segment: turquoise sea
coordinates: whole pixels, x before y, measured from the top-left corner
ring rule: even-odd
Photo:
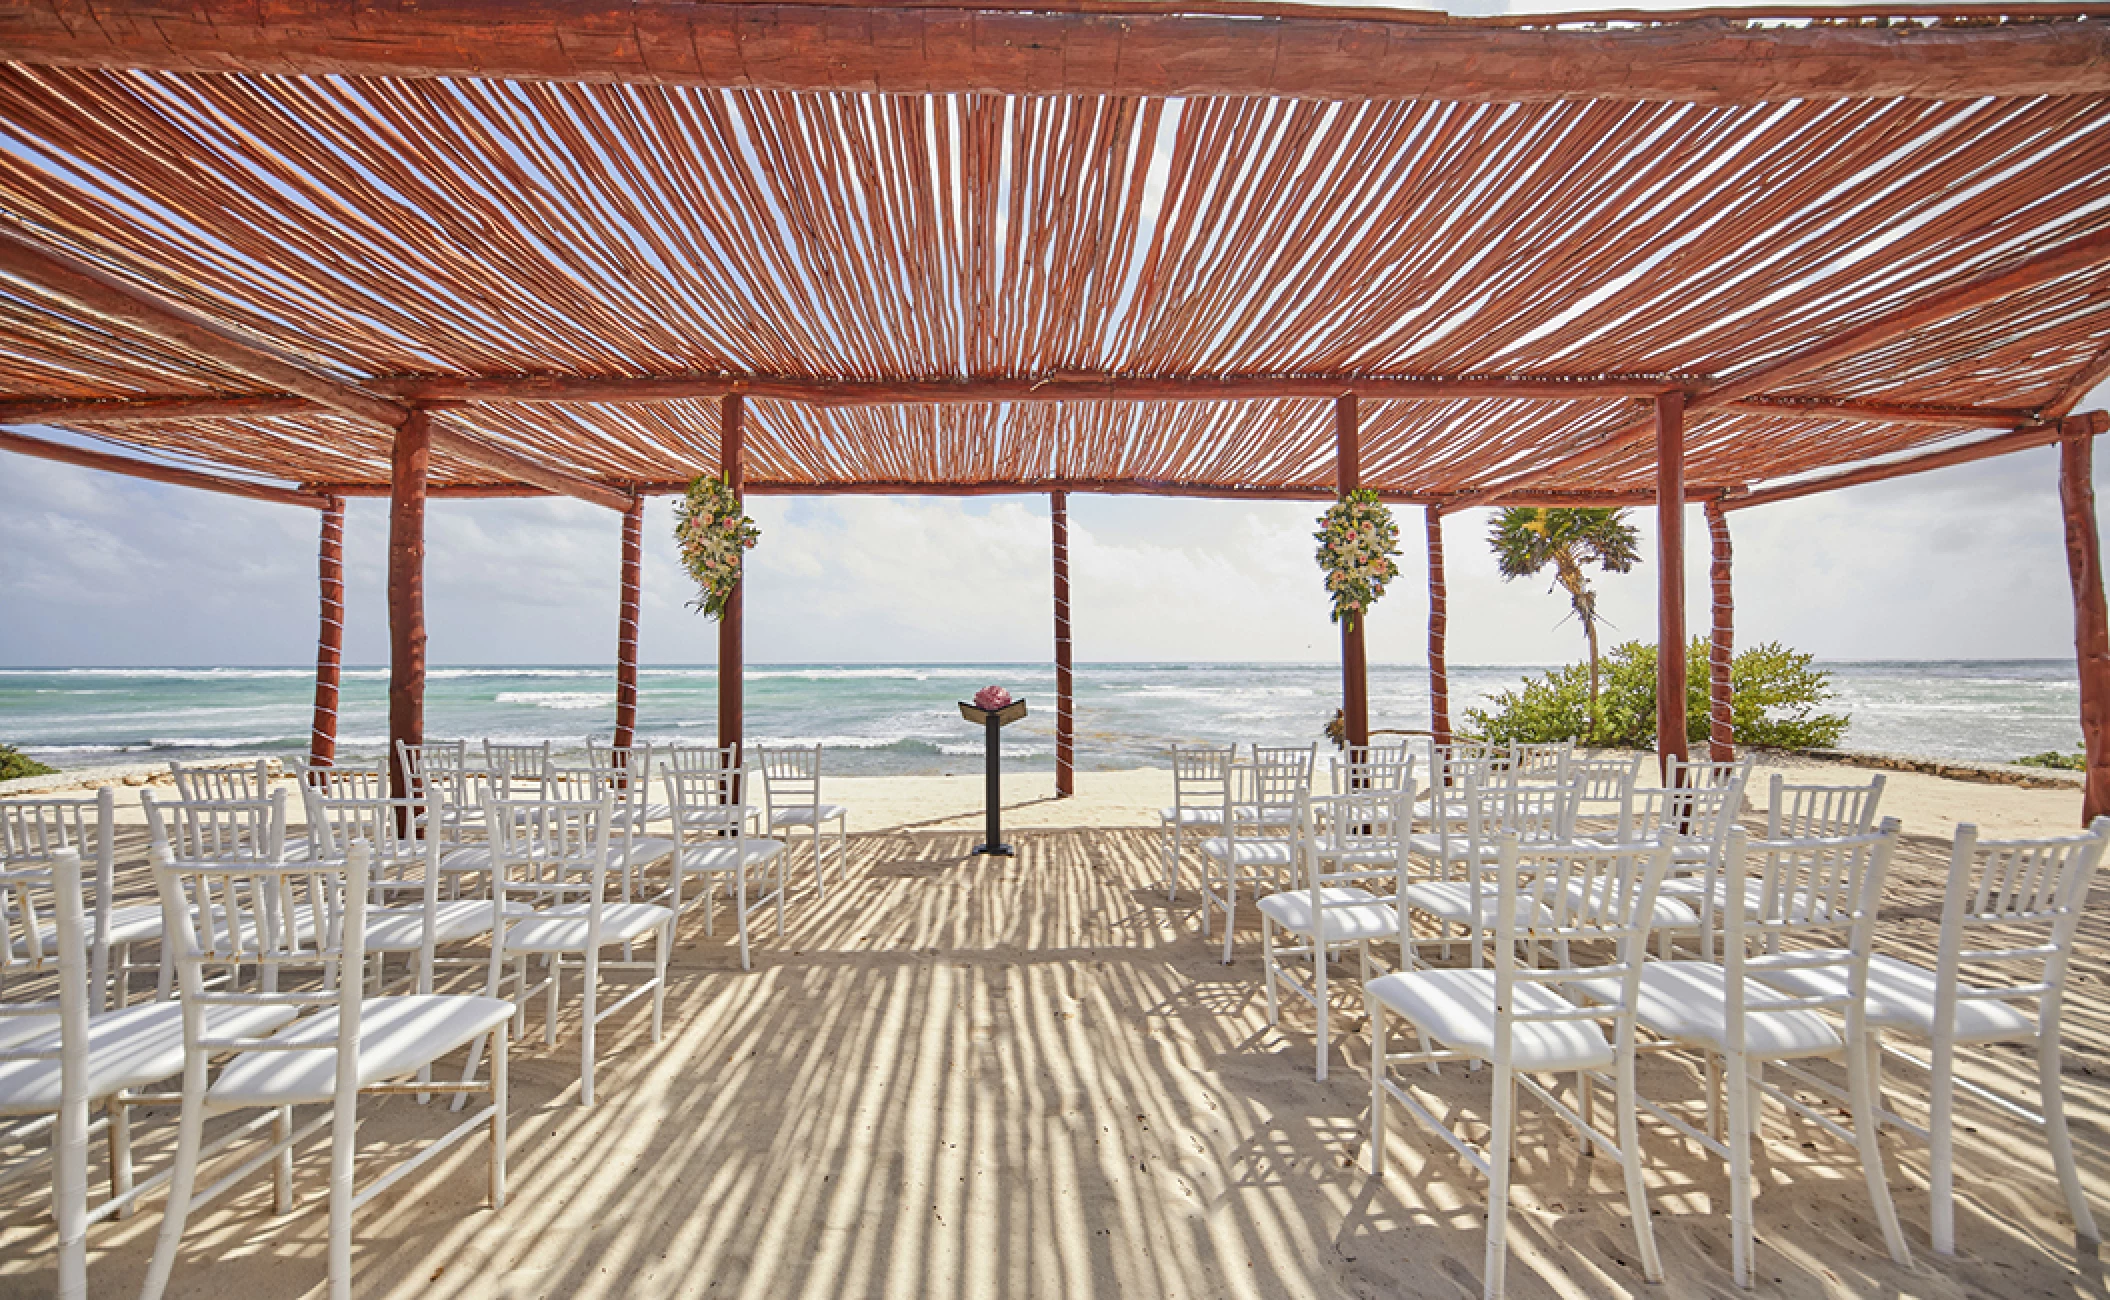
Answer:
[[[60,768],[244,753],[295,755],[306,750],[312,698],[312,670],[288,667],[0,669],[0,739]],[[1005,732],[1005,757],[1028,769],[1053,765],[1052,668],[1044,664],[750,665],[746,681],[748,734],[758,740],[826,744],[830,771],[866,774],[941,773],[978,767],[979,734],[960,719],[954,703],[992,682],[1029,699],[1029,717]],[[1848,747],[1947,758],[2007,761],[2021,754],[2078,747],[2077,684],[2070,660],[1826,663],[1851,724]],[[1077,670],[1078,763],[1083,768],[1116,769],[1164,763],[1165,746],[1175,741],[1314,740],[1335,706],[1339,670],[1332,664],[1081,664]],[[559,748],[582,748],[585,736],[612,728],[613,680],[610,666],[451,666],[431,670],[427,702],[427,735],[557,742]],[[641,670],[641,735],[656,740],[709,741],[715,734],[715,669],[654,666]],[[379,756],[386,736],[386,668],[362,666],[344,674],[340,750],[348,759]],[[1371,668],[1372,725],[1426,727],[1427,671],[1418,665]],[[1534,666],[1474,665],[1451,669],[1453,717],[1494,691],[1516,685]]]

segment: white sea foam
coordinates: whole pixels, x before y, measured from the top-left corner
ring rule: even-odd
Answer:
[[[503,704],[524,704],[542,708],[569,711],[612,708],[615,698],[613,693],[587,692],[556,692],[502,691],[495,696],[495,702]]]

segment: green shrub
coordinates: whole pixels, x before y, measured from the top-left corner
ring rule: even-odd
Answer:
[[[2014,760],[2015,764],[2063,770],[2085,770],[2085,753],[2068,754],[2057,751],[2047,751],[2042,753],[2020,757]]]
[[[54,774],[57,770],[28,758],[12,747],[0,743],[0,780],[9,780],[19,778]]]
[[[1488,707],[1466,710],[1464,733],[1498,743],[1549,743],[1569,738],[1612,747],[1649,748],[1655,745],[1655,647],[1634,641],[1613,647],[1604,657],[1599,708],[1600,724],[1594,737],[1588,735],[1588,665],[1574,663],[1526,680],[1518,690],[1496,693]],[[1734,656],[1731,672],[1733,722],[1738,744],[1791,749],[1834,748],[1844,736],[1849,722],[1845,715],[1818,711],[1832,696],[1829,674],[1814,667],[1811,655],[1766,642]],[[1709,732],[1709,677],[1708,642],[1696,638],[1687,653],[1687,740],[1704,742]]]

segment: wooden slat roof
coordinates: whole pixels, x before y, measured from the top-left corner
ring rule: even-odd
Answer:
[[[1426,379],[1435,396],[1363,395],[1364,484],[1412,500],[1445,501],[1523,478],[1553,494],[1639,495],[1653,482],[1648,445],[1619,439],[1651,389],[1707,390],[2037,257],[2101,246],[2058,273],[1769,383],[1744,406],[1695,407],[1686,479],[1704,490],[1743,487],[1953,439],[1983,410],[1986,427],[2018,427],[2059,402],[2110,341],[2110,97],[2103,60],[2067,68],[2075,93],[1955,97],[1953,88],[1737,102],[1594,95],[1386,98],[1308,93],[1197,96],[761,89],[657,75],[615,80],[231,70],[27,31],[20,13],[1,23],[0,225],[314,368],[392,398],[442,398],[445,424],[582,477],[661,490],[714,465],[719,391],[749,390],[748,479],[762,489],[1061,487],[1324,494],[1332,480],[1329,392],[1361,381]],[[270,391],[214,362],[62,305],[31,282],[0,280],[0,419],[32,420],[52,402],[215,401],[115,423],[107,411],[46,417],[204,470],[367,491],[387,482],[388,430]],[[2025,21],[1931,24],[1945,41],[2060,40],[2084,52],[2110,22],[2073,5]],[[1043,400],[1053,391],[1174,393],[1212,380],[1287,395],[1247,400]],[[504,488],[491,471],[438,451],[432,469],[441,488]],[[1743,40],[1803,42],[1823,24],[1735,25]],[[1509,26],[1429,23],[1428,28],[1488,40]],[[1517,395],[1520,379],[1574,388],[1558,397]],[[1726,27],[1707,19],[1640,26],[1651,33]],[[1364,23],[1318,11],[1300,23]]]

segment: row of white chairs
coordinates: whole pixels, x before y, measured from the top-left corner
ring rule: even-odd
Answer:
[[[1763,1103],[1770,1098],[1854,1145],[1889,1253],[1908,1261],[1875,1134],[1889,1124],[1930,1144],[1931,1236],[1937,1253],[1954,1251],[1953,1110],[1959,1090],[2041,1126],[2078,1231],[2096,1236],[2067,1140],[2059,1082],[2061,993],[2083,899],[2110,832],[2106,819],[2082,836],[1984,843],[1967,827],[1954,844],[1940,940],[1931,965],[1873,953],[1875,918],[1899,828],[1873,824],[1885,781],[1830,786],[1771,780],[1763,839],[1736,826],[1749,763],[1684,765],[1663,790],[1637,788],[1638,762],[1561,753],[1526,767],[1513,756],[1435,751],[1431,787],[1417,792],[1410,763],[1353,752],[1336,761],[1331,794],[1311,794],[1309,750],[1257,748],[1247,764],[1221,759],[1227,779],[1203,843],[1203,927],[1214,909],[1231,925],[1242,880],[1258,893],[1269,1021],[1279,1023],[1278,988],[1294,990],[1316,1008],[1318,1077],[1325,1078],[1331,1038],[1327,956],[1358,949],[1370,1046],[1369,1161],[1382,1173],[1386,1107],[1405,1106],[1491,1180],[1485,1293],[1502,1295],[1511,1146],[1519,1087],[1577,1128],[1582,1152],[1600,1151],[1622,1163],[1644,1273],[1660,1278],[1639,1161],[1637,1117],[1646,1113],[1727,1162],[1731,1181],[1732,1271],[1739,1286],[1752,1279],[1751,1152]],[[1433,1071],[1449,1060],[1492,1066],[1492,1116],[1485,1150],[1465,1140],[1442,1119],[1450,1104],[1416,1094],[1414,1066]],[[1979,1042],[2023,1043],[2038,1056],[2040,1109],[2033,1113],[1956,1077],[1957,1048]],[[1697,1123],[1636,1090],[1635,1053],[1675,1049],[1700,1056],[1705,1096]],[[1929,1074],[1927,1123],[1911,1123],[1882,1102],[1879,1049],[1917,1062]],[[1398,969],[1373,975],[1372,945],[1397,945]],[[1463,966],[1433,967],[1426,950],[1464,945]],[[1595,1119],[1599,1092],[1608,1090],[1616,1121],[1610,1134]],[[1394,1047],[1387,1020],[1405,1020],[1415,1045]],[[1843,1062],[1844,1081],[1810,1070],[1817,1057]],[[1676,956],[1671,939],[1691,940],[1691,956]]]

